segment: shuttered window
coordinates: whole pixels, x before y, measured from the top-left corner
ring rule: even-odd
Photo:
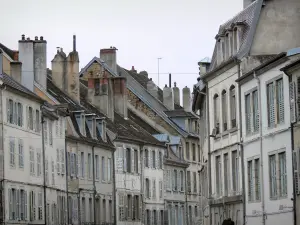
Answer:
[[[283,197],[287,196],[287,179],[286,162],[286,153],[284,152],[282,152],[278,154],[279,162],[279,181],[280,186],[279,188],[280,192],[280,196]]]
[[[220,107],[219,96],[216,94],[214,97],[214,128],[215,128],[217,132],[216,132],[218,135],[219,131],[219,121],[220,111]]]
[[[289,85],[289,89],[290,105],[290,117],[291,123],[297,122],[296,121],[296,99],[295,88],[295,84],[296,83],[292,82]]]
[[[248,201],[253,201],[253,167],[252,160],[251,160],[247,162],[248,178]]]
[[[11,137],[10,139],[9,137],[9,141],[10,157],[10,165],[11,167],[15,167],[15,139]]]
[[[247,134],[251,133],[251,99],[250,94],[247,94],[245,97],[245,110],[246,116],[245,114],[246,118],[246,132]]]
[[[227,106],[228,108],[227,101],[227,95],[226,90],[223,90],[222,93],[222,111],[223,127],[223,131],[226,131],[227,129]]]
[[[273,83],[271,83],[267,85],[267,95],[268,111],[268,126],[270,127],[274,126],[275,122],[275,117],[274,100],[274,87]]]
[[[277,111],[277,119],[278,123],[280,123],[284,122],[284,99],[283,84],[283,80],[282,78],[276,81],[276,91],[277,91],[276,95],[277,97],[276,101],[277,107],[276,105]]]
[[[276,169],[276,155],[274,154],[275,155],[270,155],[269,158],[269,163],[270,179],[270,198],[275,198],[277,196],[277,192]]]
[[[215,160],[217,161],[215,161],[216,167],[216,192],[219,197],[222,193],[222,169],[221,160],[221,156],[219,155],[220,156],[216,156]]]
[[[260,195],[261,197],[260,179],[260,159],[258,158],[254,160],[254,174],[255,190],[255,200],[259,201],[261,199]]]
[[[259,112],[258,97],[258,91],[256,90],[252,92],[253,109],[252,110],[253,116],[252,120],[253,118],[253,132],[258,132],[259,128],[259,124],[260,118]]]
[[[227,153],[225,154],[224,155],[224,193],[226,197],[228,195],[229,183],[229,160],[228,153]],[[200,173],[199,175],[199,184],[200,182]]]
[[[230,89],[230,112],[231,124],[231,128],[235,128],[236,126],[236,101],[235,86],[231,86]]]

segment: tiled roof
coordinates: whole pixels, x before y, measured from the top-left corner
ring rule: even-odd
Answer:
[[[6,85],[11,88],[19,92],[35,99],[39,101],[44,102],[44,100],[42,99],[34,93],[22,85],[18,82],[16,81],[10,76],[4,73],[2,74],[0,74],[0,79],[2,79],[4,85]]]
[[[232,24],[238,23],[242,23],[245,25],[243,30],[243,34],[241,40],[241,44],[239,49],[235,56],[242,56],[248,52],[252,43],[254,35],[255,30],[257,25],[257,22],[259,18],[259,14],[262,6],[262,0],[256,0],[246,8],[235,16],[220,26],[218,33],[218,35],[223,35],[226,30],[231,28]],[[213,54],[209,71],[211,71],[217,67],[217,54],[217,41],[216,43]]]
[[[147,90],[147,84],[149,80],[150,82],[150,79],[146,76],[142,74],[138,74],[137,72],[129,70],[127,70],[123,68],[125,70],[137,81]],[[163,91],[162,89],[158,87],[158,100],[162,102],[163,104]],[[175,109],[182,109],[183,107],[179,106],[181,105],[175,104],[174,105]]]
[[[8,48],[4,45],[0,43],[0,49],[1,49],[12,59],[14,59],[14,53],[17,51],[14,51]]]

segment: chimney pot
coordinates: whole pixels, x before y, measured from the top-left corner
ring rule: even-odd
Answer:
[[[174,87],[177,87],[177,83],[175,81],[174,83]]]
[[[167,87],[167,84],[165,84],[165,87]]]
[[[22,40],[25,40],[25,36],[24,33],[21,37]]]
[[[42,41],[43,40],[43,36],[40,36],[40,40]]]
[[[132,71],[134,71],[135,70],[133,65],[132,67]]]
[[[28,36],[27,40],[29,41],[30,39]]]
[[[76,35],[73,35],[73,50],[75,53],[76,49]]]
[[[150,78],[150,81],[152,81],[152,78]]]
[[[38,41],[38,36],[35,36],[35,41]]]

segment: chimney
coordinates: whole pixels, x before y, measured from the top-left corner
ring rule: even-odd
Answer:
[[[34,50],[34,80],[39,84],[46,90],[47,88],[47,43],[43,38],[39,40],[38,39],[37,35],[33,44]]]
[[[124,77],[116,77],[114,78],[113,79],[113,84],[114,102],[114,110],[124,118],[127,118],[127,95],[126,82],[126,78]]]
[[[171,89],[171,76],[172,76],[170,72],[169,74],[169,86]]]
[[[1,49],[0,50],[0,74],[4,73],[3,72],[3,53]]]
[[[148,73],[146,71],[142,71],[138,74],[142,76],[148,77]]]
[[[19,40],[19,61],[22,62],[21,82],[21,84],[27,88],[32,91],[34,91],[33,89],[34,80],[35,74],[34,76],[35,70],[34,51],[34,42],[25,38],[25,34],[24,36],[23,34],[21,40]]]
[[[169,109],[167,110],[174,110],[174,100],[173,91],[171,87],[167,87],[167,86],[166,84],[163,90],[163,101],[164,105]]]
[[[203,61],[199,61],[201,62],[198,62],[199,68],[199,75],[201,76],[207,72],[209,68],[210,64],[210,62]]]
[[[80,92],[79,87],[80,89],[79,72],[79,56],[75,46],[76,46],[76,37],[74,34],[73,39],[73,51],[69,53],[68,58],[67,56],[66,70],[65,87],[67,90],[67,92],[71,98],[79,103],[80,101]]]
[[[133,65],[131,69],[132,72],[137,73],[137,69],[136,71]]]
[[[22,63],[20,62],[14,61],[16,62],[12,62],[10,63],[11,73],[12,78],[21,84],[22,80],[21,79],[22,67]]]
[[[66,55],[60,47],[57,47],[57,52],[52,61],[51,60],[52,76],[52,82],[60,89],[67,93],[66,71],[67,63],[67,59]]]
[[[157,99],[158,99],[158,87],[156,86],[152,80],[152,78],[150,78],[150,79],[147,83],[147,89],[150,94]]]
[[[174,96],[174,104],[180,105],[180,91],[178,87],[177,88],[177,84],[178,83],[174,82],[173,92]]]
[[[101,58],[116,75],[117,73],[117,57],[116,52],[118,49],[114,47],[112,47],[105,49],[101,49],[100,52],[100,60]]]
[[[184,87],[182,91],[183,93],[183,107],[185,111],[191,111],[191,96],[190,87],[189,89],[186,85],[185,89]]]

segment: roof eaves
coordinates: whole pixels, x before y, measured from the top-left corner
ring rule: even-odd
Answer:
[[[291,75],[290,70],[292,70],[296,68],[300,68],[300,59],[297,60],[287,65],[280,69],[280,71],[283,71],[286,75],[291,76],[292,74]]]

